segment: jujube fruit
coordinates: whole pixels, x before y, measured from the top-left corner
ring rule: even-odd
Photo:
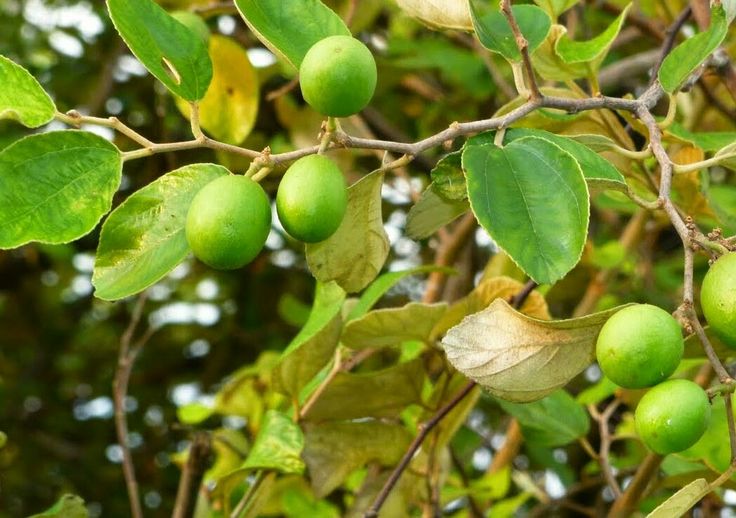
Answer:
[[[301,241],[311,243],[323,241],[332,235],[339,227],[344,217],[347,205],[347,188],[343,174],[333,161],[321,155],[312,155],[301,158],[292,164],[281,179],[276,196],[276,204],[279,220],[288,234]]]
[[[360,111],[369,103],[374,93],[377,79],[376,63],[369,49],[355,38],[348,36],[331,36],[319,41],[308,50],[301,64],[299,77],[302,94],[306,102],[321,114],[336,117],[347,117]]]
[[[658,307],[646,304],[636,304],[622,309],[609,318],[601,329],[596,346],[596,356],[603,373],[615,383],[625,388],[642,388],[652,386],[666,379],[675,371],[682,357],[684,345],[680,326],[670,314]]]
[[[635,425],[638,434],[646,445],[655,452],[662,455],[682,451],[695,444],[705,432],[710,421],[711,409],[707,395],[701,387],[692,381],[681,379],[674,379],[660,384],[648,391],[640,401],[635,412]]]
[[[195,196],[188,211],[185,228],[186,238],[195,256],[207,265],[217,269],[233,269],[241,267],[253,260],[263,248],[271,227],[271,209],[268,197],[260,185],[249,178],[243,176],[227,175],[212,181],[202,188]]]
[[[710,327],[723,342],[731,347],[736,348],[736,253],[730,253],[723,256],[714,262],[706,274],[702,286],[700,299],[703,312]]]

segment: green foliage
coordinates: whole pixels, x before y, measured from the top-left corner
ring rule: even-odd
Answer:
[[[301,430],[288,415],[275,411],[269,411],[265,415],[261,428],[241,469],[269,469],[278,471],[282,473],[294,473],[299,474],[304,471],[304,464],[301,458],[302,451],[304,447],[304,437]]]
[[[428,341],[434,327],[447,310],[447,305],[443,303],[435,304],[410,303],[402,307],[373,310],[347,324],[341,337],[341,342],[348,347],[356,349],[384,347],[398,345],[402,342],[413,340]]]
[[[4,56],[0,56],[0,83],[4,85],[0,95],[0,119],[13,119],[30,128],[34,128],[44,125],[53,119],[55,111],[54,103],[35,78],[22,67]]]
[[[588,191],[580,166],[574,157],[550,141],[536,137],[526,137],[514,141],[502,148],[489,144],[470,146],[463,151],[463,165],[468,181],[468,193],[472,209],[482,226],[530,277],[539,283],[553,283],[563,277],[579,261],[587,233],[589,216]],[[560,231],[569,237],[562,242],[557,238]],[[558,193],[554,199],[548,196],[549,191]]]
[[[89,514],[82,498],[78,496],[69,494],[65,494],[50,508],[43,512],[29,517],[30,518],[88,518]]]
[[[226,168],[213,164],[192,164],[166,174],[130,196],[109,215],[102,227],[92,283],[96,286],[95,296],[107,300],[115,300],[140,292],[161,279],[182,261],[189,252],[189,248],[184,231],[186,216],[193,197],[212,180],[231,173]]]
[[[725,11],[721,6],[715,6],[711,13],[711,25],[707,30],[688,39],[678,46],[665,58],[659,71],[659,79],[662,86],[669,94],[677,91],[697,67],[721,44],[725,37],[728,29],[728,24]]]
[[[419,200],[412,207],[408,215],[407,234],[414,239],[425,239],[433,234],[440,228],[450,223],[469,210],[471,205],[465,200],[449,200],[439,193],[439,189],[433,184],[426,188]]]
[[[283,2],[279,0],[236,0],[235,3],[241,15],[251,30],[279,56],[298,69],[307,52],[315,43],[330,36],[339,35],[350,36],[351,33],[340,17],[318,0],[302,0],[298,2]],[[300,31],[293,31],[294,20],[299,20]]]
[[[0,152],[0,223],[0,248],[14,248],[32,241],[55,244],[70,242],[90,232],[111,208],[112,198],[120,184],[122,165],[120,152],[108,141],[91,133],[75,131],[65,131],[32,135],[17,141]]]
[[[212,64],[206,47],[200,36],[177,20],[151,0],[108,0],[107,4],[111,18],[116,28],[130,49],[146,68],[173,93],[189,101],[196,101],[202,99],[207,91],[212,77]]]
[[[483,46],[489,50],[498,53],[511,62],[521,62],[521,54],[518,49],[515,38],[506,17],[502,12],[495,10],[483,14],[476,7],[477,1],[470,1],[473,24],[478,38]],[[512,11],[522,33],[528,43],[528,50],[531,54],[546,38],[551,25],[550,17],[540,8],[530,5],[512,6]]]

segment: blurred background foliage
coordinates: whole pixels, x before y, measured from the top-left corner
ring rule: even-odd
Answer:
[[[90,281],[98,231],[77,242],[62,246],[31,245],[0,253],[0,428],[8,437],[0,452],[0,517],[26,516],[45,509],[66,491],[84,496],[92,516],[127,516],[128,508],[112,419],[111,385],[120,337],[129,321],[134,299],[111,304],[94,298]],[[244,270],[218,273],[190,259],[150,290],[144,318],[157,330],[135,366],[127,406],[132,448],[146,516],[168,516],[173,502],[180,472],[177,463],[197,428],[216,430],[232,443],[250,440],[264,410],[275,405],[266,398],[267,368],[307,319],[315,285],[307,270],[301,248],[275,225],[264,253]],[[54,99],[60,111],[75,109],[90,115],[116,116],[156,142],[186,140],[189,128],[171,96],[131,56],[111,26],[103,2],[63,0],[1,0],[0,5],[0,52],[29,69]],[[467,33],[435,33],[403,14],[391,0],[356,1],[352,31],[372,48],[378,60],[380,84],[369,109],[345,122],[348,133],[411,142],[440,131],[454,121],[487,118],[511,100],[513,82],[506,62],[481,51]],[[599,268],[612,270],[594,310],[633,300],[650,302],[672,310],[680,296],[682,266],[679,240],[664,220],[637,215],[641,222],[633,245],[623,246],[618,237],[637,208],[615,197],[600,193],[595,197],[590,241],[580,266],[545,294],[554,317],[570,317]],[[509,470],[483,477],[503,441],[508,415],[492,398],[484,396],[452,441],[453,476],[477,480],[488,499],[506,499],[510,513],[532,497],[535,482],[554,498],[595,469],[577,444],[563,448],[531,442],[515,458],[514,490]],[[290,86],[294,74],[257,41],[237,15],[208,8],[208,1],[170,0],[165,7],[201,9],[211,33],[228,37],[246,51],[252,66],[249,79],[260,87],[247,89],[259,108],[240,124],[253,125],[242,145],[279,152],[314,144],[321,120]],[[393,248],[386,268],[399,271],[433,261],[436,239],[414,242],[403,234],[411,199],[427,185],[430,167],[444,150],[436,150],[387,178],[383,191],[385,225]],[[483,232],[477,230],[459,255],[458,272],[445,287],[444,298],[451,301],[467,293],[483,271],[524,279]],[[602,86],[606,94],[622,95],[647,83],[645,67],[605,73],[621,59],[655,50],[660,42],[633,24],[622,33],[604,64]],[[126,164],[122,188],[115,203],[161,175],[187,163],[216,161],[242,172],[248,163],[206,150],[154,156]],[[711,208],[697,176],[682,179],[679,194],[698,209],[701,222],[719,215],[734,231],[736,219],[729,173],[724,170],[714,175],[719,203]],[[317,506],[297,476],[281,484],[296,487],[291,504],[272,513],[293,516],[337,516],[342,509],[339,494]],[[584,38],[597,34],[624,1],[578,5],[564,19]],[[256,375],[240,386],[232,415],[214,415],[200,422],[235,371],[255,364]],[[341,151],[335,154],[351,183],[379,165],[382,154],[368,151]],[[663,30],[682,7],[683,2],[638,1],[636,16]],[[380,304],[391,307],[421,298],[426,281],[416,276],[403,279]],[[733,122],[720,110],[706,109],[696,117],[699,130],[734,131]],[[630,445],[613,453],[619,469],[633,470],[643,451]],[[0,121],[0,149],[29,132],[11,122]],[[577,392],[592,385],[601,375],[592,367],[572,385]],[[695,89],[692,110],[709,105],[705,92]],[[325,2],[345,16],[351,8],[349,0]],[[580,127],[598,124],[593,113],[575,118]],[[550,119],[544,125],[552,131],[574,124]],[[594,492],[583,498],[592,503],[612,496]],[[218,461],[227,465],[228,450],[218,446]],[[274,193],[277,179],[265,181],[267,191]],[[707,94],[728,100],[716,86]],[[86,128],[114,138],[105,128]],[[131,144],[122,138],[116,142],[123,150]],[[359,475],[345,485],[359,486]]]

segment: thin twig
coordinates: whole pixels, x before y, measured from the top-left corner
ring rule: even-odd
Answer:
[[[521,55],[528,82],[528,87],[530,91],[530,100],[542,99],[542,95],[537,84],[536,75],[531,62],[528,46],[528,42],[522,33],[513,13],[510,0],[500,0],[500,8],[508,22],[516,41],[516,45]]]
[[[690,17],[692,13],[691,7],[689,5],[681,12],[673,23],[667,28],[665,38],[660,48],[660,52],[657,61],[652,70],[652,74],[651,83],[655,82],[663,62],[674,46],[677,36],[685,23]]]
[[[135,346],[131,346],[131,342],[136,329],[142,317],[146,299],[146,291],[139,296],[135,305],[128,325],[121,337],[120,341],[118,361],[113,382],[113,394],[115,425],[118,443],[122,451],[122,466],[133,518],[143,518],[138,486],[133,462],[128,441],[128,431],[125,404],[129,379],[136,356],[144,342],[139,341]]]
[[[207,466],[207,462],[211,452],[211,439],[209,433],[200,432],[195,435],[189,450],[187,460],[182,470],[173,512],[172,513],[172,518],[190,518],[193,514],[193,505],[196,500],[195,496],[201,484],[203,476]]]
[[[620,404],[620,400],[614,399],[606,408],[603,412],[599,413],[594,405],[589,405],[589,413],[599,424],[600,445],[598,457],[598,461],[607,483],[611,488],[614,494],[617,499],[622,496],[622,492],[613,472],[610,462],[609,456],[612,439],[609,428],[609,421],[611,416]]]
[[[372,518],[377,517],[380,509],[394,487],[426,437],[432,430],[453,409],[476,387],[475,381],[470,381],[447,403],[442,407],[428,420],[420,424],[418,428],[418,433],[410,445],[400,462],[393,471],[370,507],[364,514],[364,518]]]

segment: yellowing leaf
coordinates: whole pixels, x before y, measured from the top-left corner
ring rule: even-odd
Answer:
[[[209,44],[209,53],[213,63],[213,78],[204,98],[200,102],[200,121],[202,128],[214,138],[232,144],[239,144],[248,136],[253,127],[258,113],[259,93],[259,84],[256,71],[250,62],[247,53],[237,42],[224,36],[212,35]],[[190,104],[179,97],[177,107],[186,117],[190,117]]]
[[[675,516],[682,516],[700,500],[709,493],[711,489],[706,479],[700,478],[693,481],[689,484],[678,491],[648,515],[647,518],[667,518]]]
[[[357,348],[383,347],[397,345],[403,341],[412,340],[419,340],[426,341],[436,323],[446,311],[447,304],[434,304],[410,303],[402,307],[382,309],[371,311],[361,317],[350,322],[345,326],[341,339],[342,343],[348,347]]]
[[[448,29],[473,30],[473,26],[467,1],[463,0],[397,0],[399,7],[413,17],[432,27]]]
[[[589,365],[595,358],[595,342],[601,327],[611,315],[618,311],[621,307],[575,319],[554,321],[545,321],[529,317],[515,310],[505,300],[497,299],[487,309],[466,318],[458,325],[449,330],[442,341],[448,360],[461,372],[477,382],[492,394],[502,399],[518,402],[528,402],[540,399],[567,383]]]

